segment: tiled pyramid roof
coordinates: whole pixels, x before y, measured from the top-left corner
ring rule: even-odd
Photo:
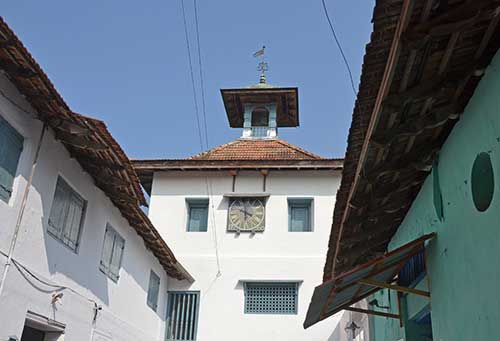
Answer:
[[[278,138],[271,139],[238,139],[211,149],[191,157],[187,160],[235,161],[250,160],[324,160],[324,158]]]

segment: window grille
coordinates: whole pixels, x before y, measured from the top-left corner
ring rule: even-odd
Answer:
[[[247,282],[245,285],[245,314],[297,314],[298,288],[298,283],[282,282],[259,283]]]
[[[56,188],[50,214],[48,224],[48,232],[57,239],[74,251],[77,250],[86,204],[85,200],[60,177],[57,180]]]
[[[23,147],[24,138],[6,121],[0,117],[0,199],[7,202],[11,196],[13,183],[16,174],[18,163]]]
[[[189,292],[169,292],[168,297],[167,320],[167,341],[195,341],[196,337],[198,320],[199,298],[199,292],[187,291]]]

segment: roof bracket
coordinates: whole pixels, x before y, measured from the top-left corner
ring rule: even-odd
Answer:
[[[343,309],[354,312],[363,313],[371,315],[379,316],[384,317],[392,318],[396,319],[400,319],[400,315],[398,314],[394,314],[377,311],[373,310],[363,309],[352,307],[348,307]]]

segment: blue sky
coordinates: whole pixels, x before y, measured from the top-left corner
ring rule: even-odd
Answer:
[[[196,123],[180,0],[120,1],[33,1],[16,0],[3,3],[1,14],[41,65],[66,101],[74,111],[104,120],[115,137],[131,158],[179,158],[198,153],[200,148]],[[299,86],[300,128],[280,129],[279,134],[283,139],[326,157],[343,157],[351,119],[354,97],[341,57],[332,39],[320,0],[251,0],[198,0],[198,9],[210,147],[230,141],[240,136],[240,130],[229,128],[220,94],[220,88],[244,87],[258,82],[257,61],[251,54],[265,44],[269,66],[268,82],[276,86]],[[327,0],[328,8],[350,64],[357,88],[365,47],[372,29],[371,20],[373,1],[361,0]],[[193,57],[197,56],[192,0],[185,0]],[[198,61],[194,59],[195,75],[198,76]]]

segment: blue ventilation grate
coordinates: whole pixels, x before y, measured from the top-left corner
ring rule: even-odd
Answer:
[[[189,291],[185,292],[169,292],[168,297],[167,320],[167,334],[166,341],[192,341],[196,340],[197,327],[198,321],[199,297],[199,292],[192,292]]]
[[[282,282],[276,283],[257,283],[249,282],[245,284],[245,313],[250,314],[297,314],[298,283]]]

